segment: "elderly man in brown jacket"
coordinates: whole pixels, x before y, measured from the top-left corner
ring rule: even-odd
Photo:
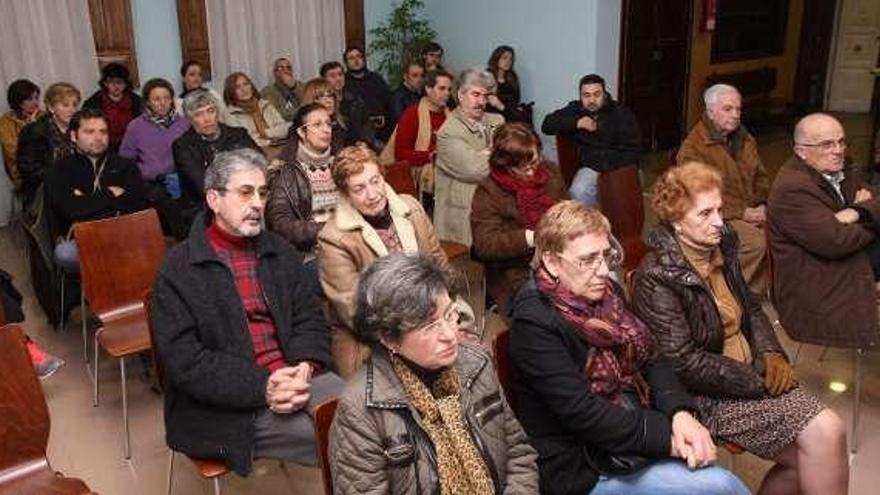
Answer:
[[[715,167],[722,175],[724,184],[722,217],[735,229],[740,241],[738,253],[744,275],[751,291],[762,297],[767,291],[766,237],[762,227],[765,221],[765,205],[770,185],[769,178],[759,156],[755,139],[741,124],[741,96],[735,87],[724,84],[715,84],[704,92],[705,113],[701,119],[691,130],[679,149],[676,160],[680,164],[696,161]]]
[[[794,134],[794,155],[781,169],[770,192],[767,213],[774,267],[773,280],[773,297],[783,325],[794,340],[813,344],[864,349],[875,345],[878,339],[877,299],[871,253],[876,252],[877,236],[874,227],[880,219],[880,197],[877,190],[868,188],[854,170],[844,167],[846,147],[844,130],[837,120],[825,114],[813,114],[805,117],[797,124]]]

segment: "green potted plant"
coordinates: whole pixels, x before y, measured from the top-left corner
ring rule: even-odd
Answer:
[[[421,49],[425,44],[434,40],[436,33],[431,27],[428,21],[419,16],[424,5],[422,0],[402,0],[396,3],[385,21],[369,31],[373,38],[369,45],[371,58],[377,61],[376,70],[385,76],[386,80],[390,82],[400,80],[406,63],[411,60],[418,59]]]

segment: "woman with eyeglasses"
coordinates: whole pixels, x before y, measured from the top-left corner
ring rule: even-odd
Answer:
[[[420,253],[432,257],[448,269],[448,261],[428,216],[416,199],[408,195],[399,195],[384,181],[382,168],[375,153],[365,145],[346,147],[338,153],[332,177],[339,192],[339,199],[335,213],[318,235],[318,253],[321,285],[331,305],[331,325],[333,329],[331,341],[334,362],[341,376],[350,377],[359,367],[369,351],[368,347],[359,344],[352,333],[355,308],[354,301],[355,289],[361,273],[378,259],[391,253]],[[470,321],[473,316],[467,311]]]
[[[846,494],[848,479],[845,428],[840,418],[811,394],[800,388],[789,361],[758,301],[748,289],[737,255],[738,240],[735,230],[722,220],[722,176],[713,168],[695,161],[671,169],[655,182],[652,201],[660,224],[648,235],[653,251],[644,258],[635,278],[633,308],[656,336],[658,353],[672,359],[679,379],[695,397],[697,410],[715,438],[774,462],[757,493]]]
[[[536,455],[501,392],[490,357],[481,348],[458,341],[458,316],[450,291],[449,273],[435,257],[394,253],[376,261],[362,274],[356,296],[355,331],[358,338],[373,348],[371,358],[350,382],[339,401],[330,434],[330,455],[334,494],[457,494],[480,495],[538,493]]]
[[[696,405],[677,378],[669,358],[656,357],[657,344],[646,325],[633,314],[625,300],[623,290],[609,276],[622,262],[621,248],[612,235],[609,222],[600,212],[570,199],[552,206],[536,226],[533,274],[511,301],[512,326],[508,353],[513,370],[518,418],[539,455],[541,494],[746,494],[750,491],[732,474],[713,465],[717,451],[708,430],[699,422]]]
[[[505,124],[496,132],[489,160],[490,175],[477,187],[470,216],[474,253],[486,266],[487,293],[499,307],[502,315],[506,314],[507,302],[519,286],[528,278],[530,262],[534,251],[534,230],[541,217],[552,205],[569,196],[557,166],[541,157],[541,142],[529,127],[521,123]]]
[[[266,207],[266,217],[268,228],[282,236],[304,255],[304,267],[312,279],[315,294],[321,295],[315,250],[318,232],[332,215],[338,200],[337,188],[332,178],[333,156],[331,118],[325,107],[318,103],[310,103],[300,107],[294,117],[291,127],[291,139],[269,166],[268,173],[271,188]]]

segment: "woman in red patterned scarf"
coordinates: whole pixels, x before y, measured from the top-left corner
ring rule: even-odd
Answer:
[[[542,157],[540,140],[529,127],[521,123],[503,125],[496,133],[489,161],[491,170],[490,175],[476,190],[472,204],[471,219],[474,254],[485,263],[488,294],[505,314],[507,303],[516,290],[528,277],[530,271],[529,266],[534,250],[534,229],[542,215],[555,203],[568,197],[564,182],[557,166]]]
[[[648,328],[630,311],[620,287],[608,276],[621,263],[621,248],[611,234],[609,221],[599,212],[575,201],[563,201],[550,208],[536,226],[533,274],[510,302],[512,323],[509,352],[514,378],[518,417],[537,452],[542,494],[721,494],[742,494],[750,492],[733,474],[713,465],[717,451],[708,430],[698,421],[695,404],[677,378],[669,360],[656,357],[656,345]]]

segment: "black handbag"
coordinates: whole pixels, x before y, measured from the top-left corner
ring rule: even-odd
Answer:
[[[643,456],[632,454],[614,454],[597,447],[587,446],[584,451],[587,462],[593,470],[602,475],[611,476],[624,475],[634,473],[644,467],[652,460]],[[621,394],[621,399],[618,405],[628,410],[636,410],[642,407],[638,397],[633,390],[629,390]]]

